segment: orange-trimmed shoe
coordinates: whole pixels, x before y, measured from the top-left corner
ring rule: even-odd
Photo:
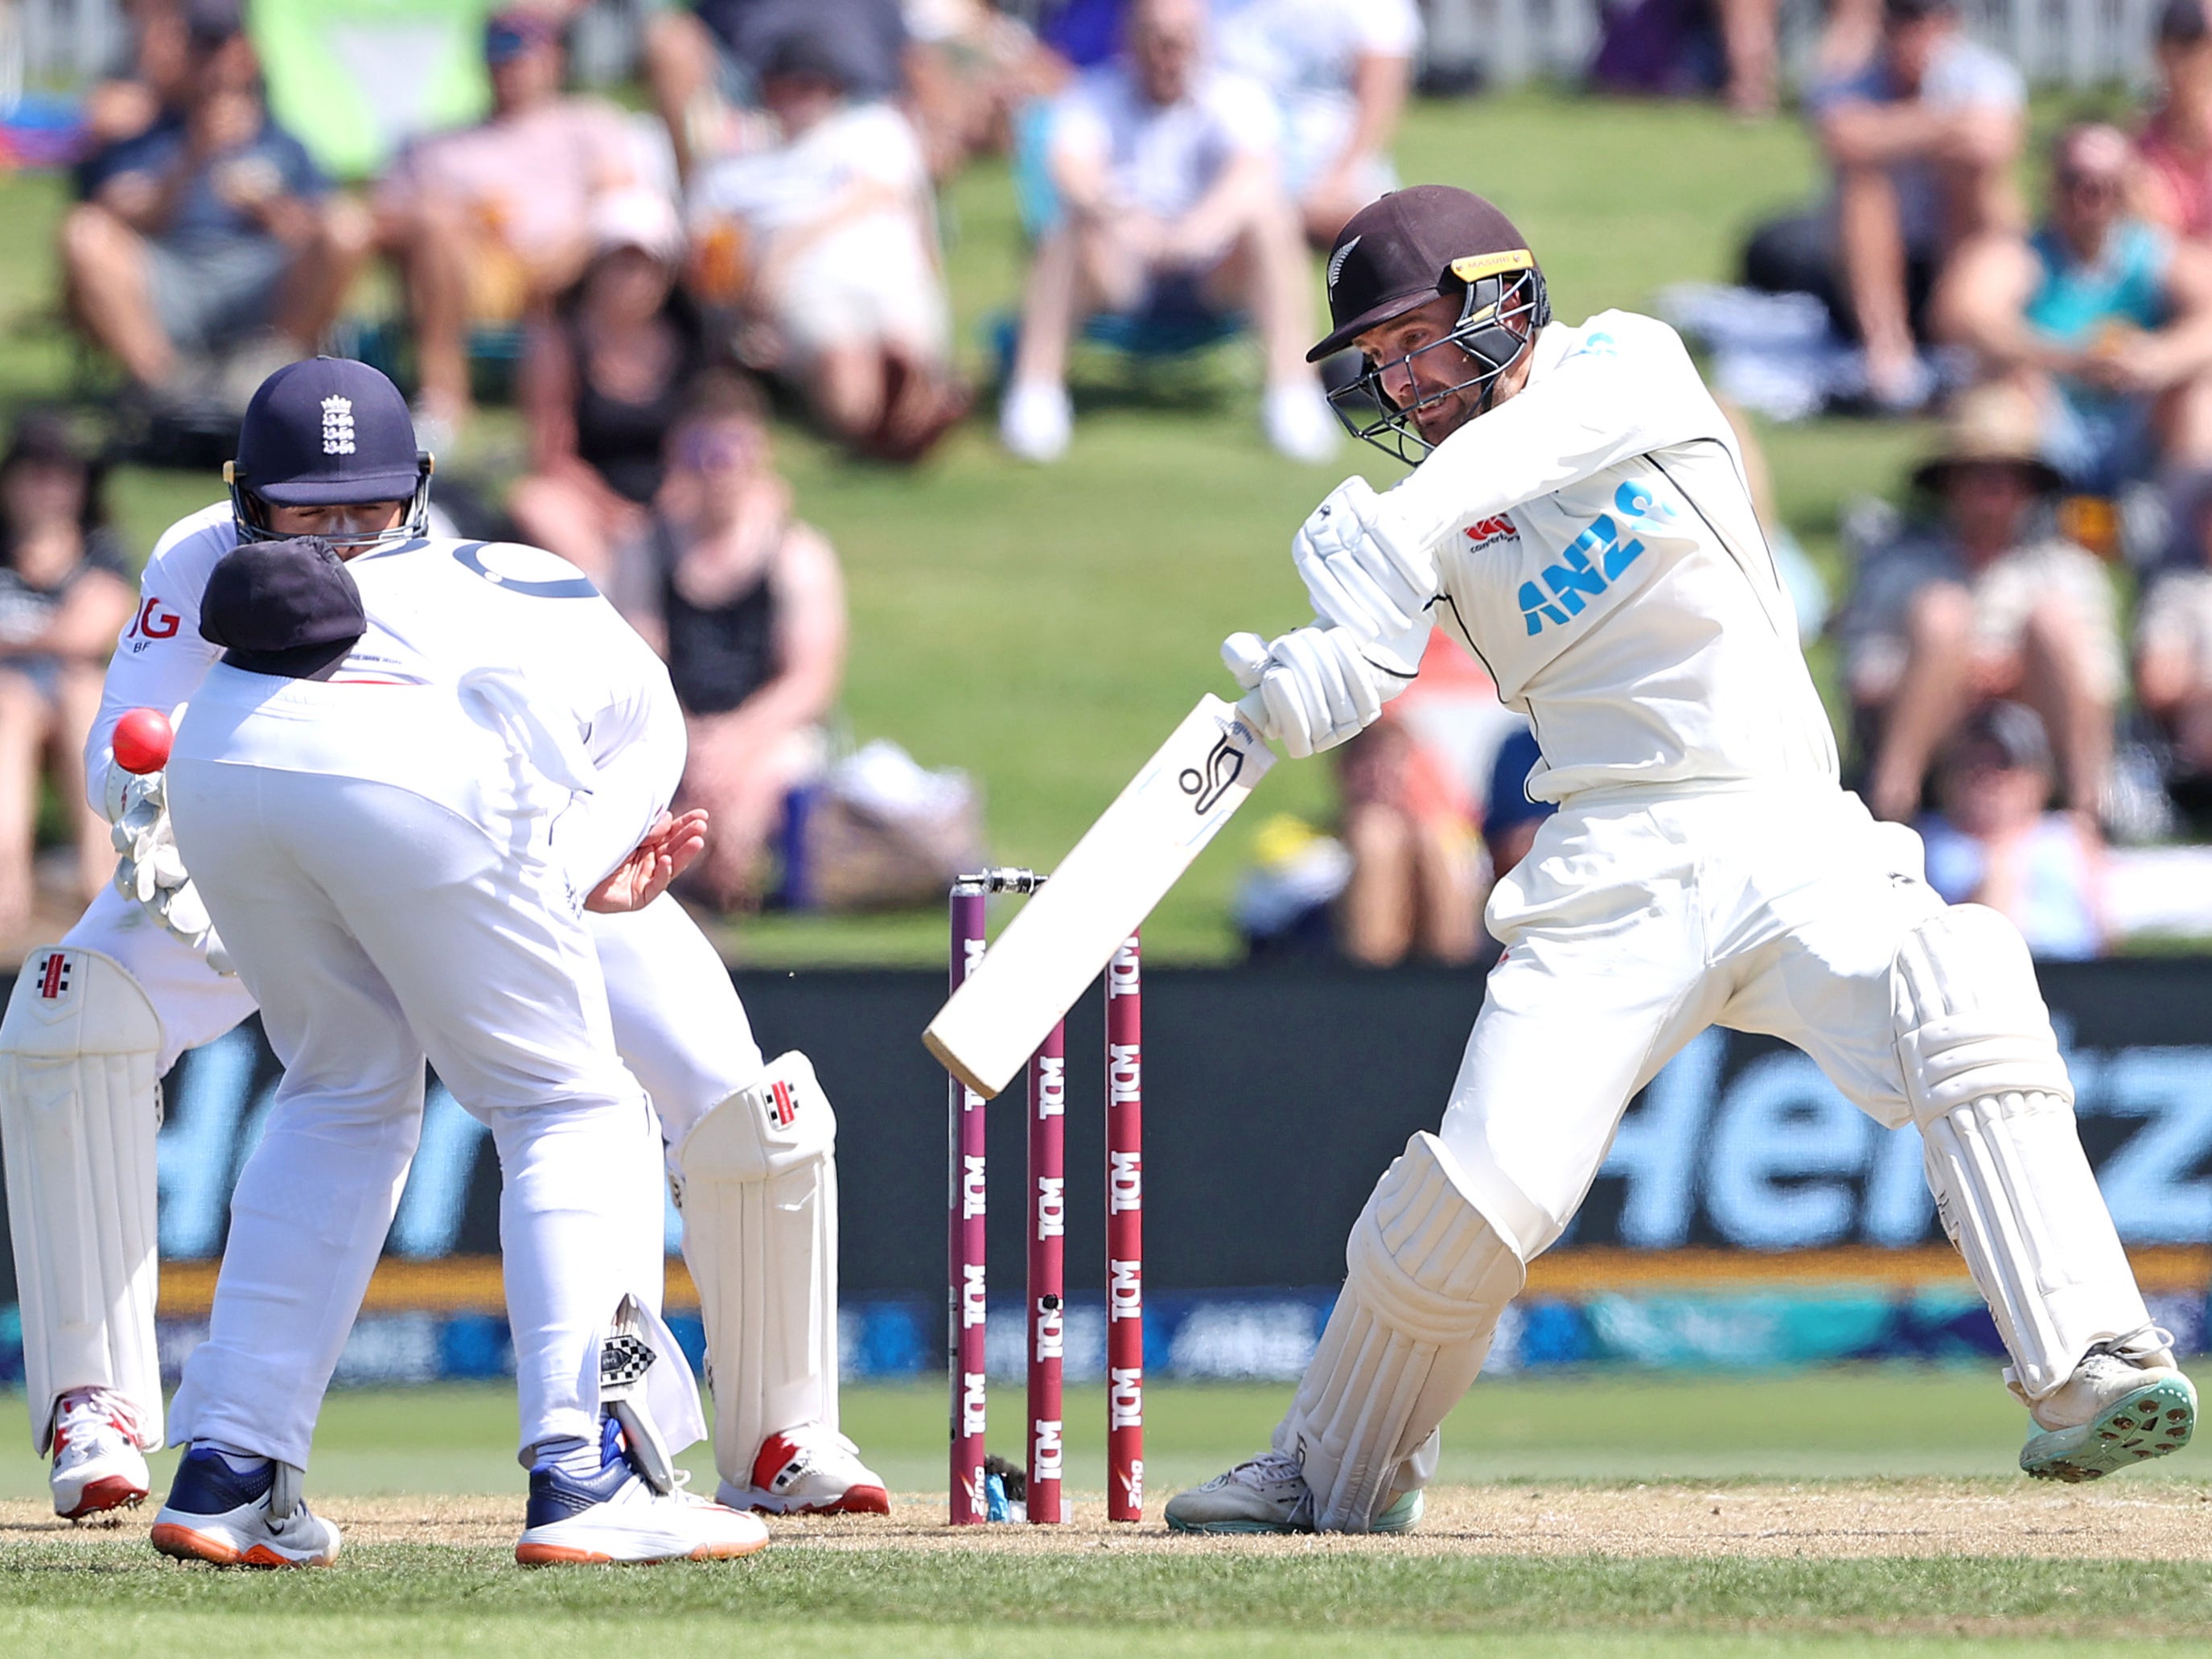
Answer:
[[[636,1564],[744,1557],[766,1547],[770,1535],[759,1519],[678,1490],[658,1492],[645,1480],[617,1422],[604,1418],[597,1449],[573,1441],[562,1454],[541,1457],[532,1471],[526,1528],[515,1550],[522,1565]],[[597,1468],[589,1467],[595,1449]]]
[[[173,1488],[151,1530],[152,1547],[167,1556],[219,1565],[270,1569],[332,1565],[339,1553],[342,1540],[336,1526],[313,1515],[299,1496],[300,1470],[270,1461],[247,1474],[238,1471],[221,1452],[195,1445],[181,1459]]]

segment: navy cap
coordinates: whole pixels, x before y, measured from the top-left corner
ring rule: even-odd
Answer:
[[[381,501],[407,501],[416,495],[422,476],[421,456],[405,400],[388,377],[367,364],[347,359],[319,357],[287,365],[270,375],[254,393],[242,422],[234,469],[235,484],[264,501],[279,506],[348,505]]]
[[[356,583],[334,547],[317,537],[241,544],[222,557],[212,570],[203,594],[199,632],[210,642],[227,647],[223,662],[252,672],[297,678],[315,678],[337,666],[366,630],[365,611]]]

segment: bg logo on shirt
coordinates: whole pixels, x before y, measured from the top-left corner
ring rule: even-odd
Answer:
[[[1584,610],[1589,598],[1601,594],[1646,550],[1641,540],[1624,539],[1622,527],[1612,514],[1600,514],[1562,551],[1562,563],[1547,566],[1540,573],[1542,586],[1533,580],[1522,583],[1517,595],[1528,637],[1540,635],[1547,625],[1563,627]],[[1614,497],[1615,508],[1628,522],[1662,522],[1672,517],[1672,511],[1657,502],[1648,487],[1632,480],[1620,485]]]

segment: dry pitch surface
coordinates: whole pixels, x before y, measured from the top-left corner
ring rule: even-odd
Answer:
[[[2212,1563],[2212,1487],[2199,1482],[2121,1478],[2078,1488],[1947,1480],[1608,1486],[1520,1484],[1434,1488],[1420,1531],[1398,1538],[1192,1537],[1168,1533],[1153,1503],[1142,1526],[1110,1526],[1097,1518],[1097,1498],[1079,1498],[1077,1522],[1061,1528],[1000,1525],[957,1530],[942,1524],[943,1494],[901,1494],[891,1517],[772,1517],[777,1546],[830,1552],[881,1549],[1049,1555],[1103,1551],[1305,1557],[1358,1553],[1409,1557],[1595,1555],[1624,1558],[2021,1558]],[[349,1546],[434,1543],[470,1549],[509,1546],[520,1528],[520,1503],[504,1497],[336,1498],[317,1506],[343,1528]],[[0,1502],[0,1543],[110,1545],[151,1520],[151,1509],[111,1525],[70,1526],[35,1502]]]

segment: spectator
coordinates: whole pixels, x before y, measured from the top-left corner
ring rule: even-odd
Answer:
[[[1589,85],[1596,91],[1635,96],[1697,96],[1718,90],[1734,113],[1755,119],[1773,114],[1778,99],[1778,0],[1633,0],[1605,12],[1599,46],[1589,69]]]
[[[519,398],[530,438],[532,471],[514,485],[507,507],[521,539],[558,553],[605,586],[611,580],[614,550],[639,536],[661,483],[668,435],[705,356],[704,332],[696,309],[676,281],[684,241],[675,210],[659,193],[640,188],[603,195],[591,210],[593,257],[580,279],[530,326]]]
[[[2177,235],[2194,239],[2212,238],[2212,33],[2203,0],[2166,0],[2159,15],[2154,40],[2165,95],[2137,138],[2139,204],[2147,216]]]
[[[1220,67],[1263,86],[1274,103],[1281,138],[1283,183],[1297,205],[1308,241],[1326,250],[1353,213],[1396,185],[1389,154],[1411,82],[1423,30],[1414,0],[1217,0],[1214,10]]]
[[[665,659],[689,726],[690,759],[679,794],[683,804],[710,811],[709,847],[687,878],[693,894],[720,909],[736,909],[757,900],[763,853],[784,821],[787,797],[821,769],[824,747],[819,726],[836,702],[848,637],[842,583],[834,551],[818,532],[793,518],[790,489],[773,471],[763,408],[748,385],[725,373],[704,376],[670,438],[669,471],[643,541],[626,552],[612,598]]]
[[[1836,181],[1833,199],[1822,208],[1762,227],[1745,252],[1745,281],[1758,289],[1811,292],[1824,300],[1838,329],[1863,343],[1869,396],[1881,407],[1917,408],[1933,391],[1933,375],[1918,357],[1914,337],[1926,338],[1925,309],[1938,276],[1960,245],[1974,235],[2014,227],[2021,217],[2010,173],[2024,142],[2024,88],[2012,64],[1962,34],[1954,0],[1884,0],[1881,49],[1862,69],[1813,89],[1806,100]]]
[[[563,95],[564,54],[555,19],[539,10],[517,9],[495,13],[486,24],[484,49],[493,100],[490,116],[477,126],[424,138],[409,146],[380,189],[377,201],[379,246],[399,265],[417,353],[417,428],[433,450],[449,441],[470,411],[467,336],[471,325],[512,325],[575,283],[589,257],[591,208],[601,195],[643,184],[638,147],[620,110],[599,99]]]
[[[196,21],[203,32],[217,33],[246,59],[245,79],[252,76],[252,50],[238,27],[238,8],[233,0],[199,0],[189,8],[177,0],[131,0],[121,8],[132,40],[127,61],[87,92],[82,112],[87,151],[76,170],[76,186],[79,200],[91,197],[104,173],[104,161],[117,148],[144,135],[159,123],[180,123],[188,101],[195,55],[191,40]]]
[[[643,37],[644,70],[655,107],[668,128],[681,176],[688,182],[700,166],[747,147],[750,133],[744,112],[759,102],[769,64],[793,32],[823,32],[839,44],[844,82],[854,98],[866,101],[897,99],[908,89],[908,36],[898,0],[696,0],[690,7],[663,9],[649,17]]]
[[[1542,823],[1559,810],[1555,803],[1532,800],[1527,793],[1528,780],[1542,759],[1533,730],[1518,726],[1502,741],[1492,761],[1481,825],[1492,886],[1515,869],[1528,854]],[[1503,945],[1485,930],[1485,944],[1477,958],[1494,962]]]
[[[1390,966],[1417,954],[1448,965],[1473,961],[1480,943],[1480,860],[1470,808],[1446,765],[1422,744],[1404,719],[1385,717],[1340,749],[1337,769],[1343,811],[1341,839],[1352,856],[1351,873],[1340,901],[1338,933],[1344,954],[1365,966]]]
[[[2036,708],[2056,740],[2066,805],[2095,822],[2112,753],[2113,704],[2121,685],[2120,651],[2111,581],[2095,556],[2054,533],[2046,507],[2060,481],[2040,452],[2034,411],[2014,388],[1996,385],[1961,395],[1943,450],[1914,473],[1914,483],[1939,498],[1941,521],[1870,551],[1843,623],[1847,684],[1861,732],[1873,733],[1865,799],[1877,817],[1904,821],[1917,815],[1927,767],[1974,707],[1994,697],[2021,701]]]
[[[64,217],[59,241],[70,306],[82,328],[118,360],[137,386],[186,402],[204,395],[191,358],[226,357],[242,346],[254,347],[234,379],[251,389],[272,365],[315,350],[368,252],[369,224],[354,205],[334,197],[302,147],[265,113],[248,47],[235,21],[204,9],[191,18],[185,110],[105,152],[84,176],[89,196]]]
[[[910,111],[934,178],[947,181],[974,155],[1009,151],[1018,109],[1060,91],[1066,77],[1066,65],[1042,46],[1028,26],[990,0],[908,0],[902,16],[910,41],[905,58]]]
[[[2109,125],[2089,124],[2068,128],[2053,144],[2049,220],[2028,239],[2006,231],[1985,234],[1961,249],[1934,299],[1938,329],[1976,350],[1986,374],[2014,380],[2042,411],[2044,453],[2077,490],[2108,496],[2165,463],[2186,471],[2212,463],[2212,251],[2185,243],[2128,212],[2125,201],[2132,160],[2125,136]]]
[[[823,27],[787,32],[766,68],[762,93],[782,141],[755,153],[726,158],[702,172],[692,193],[693,216],[712,222],[708,234],[736,235],[743,311],[763,332],[741,346],[748,362],[773,370],[802,393],[825,428],[855,451],[896,461],[919,458],[967,408],[967,395],[951,374],[948,313],[936,242],[932,183],[912,126],[892,104],[852,97],[847,42]]]
[[[2016,702],[1996,702],[1974,711],[1946,749],[1936,776],[1940,811],[1920,823],[1929,883],[1949,903],[1978,902],[1998,910],[2014,923],[2038,958],[2078,961],[2100,955],[2106,934],[2100,912],[2101,842],[2077,814],[2047,810],[2053,781],[2052,756],[2043,723],[2032,710]]]
[[[106,823],[87,803],[82,751],[100,703],[105,659],[131,615],[133,600],[128,567],[107,529],[101,472],[57,422],[33,418],[21,422],[0,465],[0,936],[15,935],[29,920],[34,900],[33,851],[42,756],[52,768],[56,791],[76,832],[78,902],[90,901],[111,875],[116,864]]]
[[[2189,563],[2166,570],[2149,587],[2137,616],[2135,685],[2138,705],[2156,724],[2172,750],[2172,779],[2176,793],[2199,805],[2212,797],[2212,489],[2200,488],[2185,519],[2185,543],[2191,556]]]
[[[1334,453],[1340,428],[1304,356],[1310,331],[1310,277],[1295,210],[1283,191],[1275,157],[1273,112],[1259,88],[1202,67],[1206,15],[1200,0],[1133,0],[1126,15],[1126,50],[1117,60],[1089,73],[1055,104],[1049,138],[1049,171],[1065,218],[1040,239],[1028,279],[1019,343],[1001,411],[1001,438],[1021,458],[1050,462],[1066,451],[1073,424],[1064,374],[1072,337],[1087,314],[1101,310],[1163,319],[1213,314],[1238,305],[1252,311],[1267,363],[1262,422],[1273,446],[1292,458],[1316,463]]]

